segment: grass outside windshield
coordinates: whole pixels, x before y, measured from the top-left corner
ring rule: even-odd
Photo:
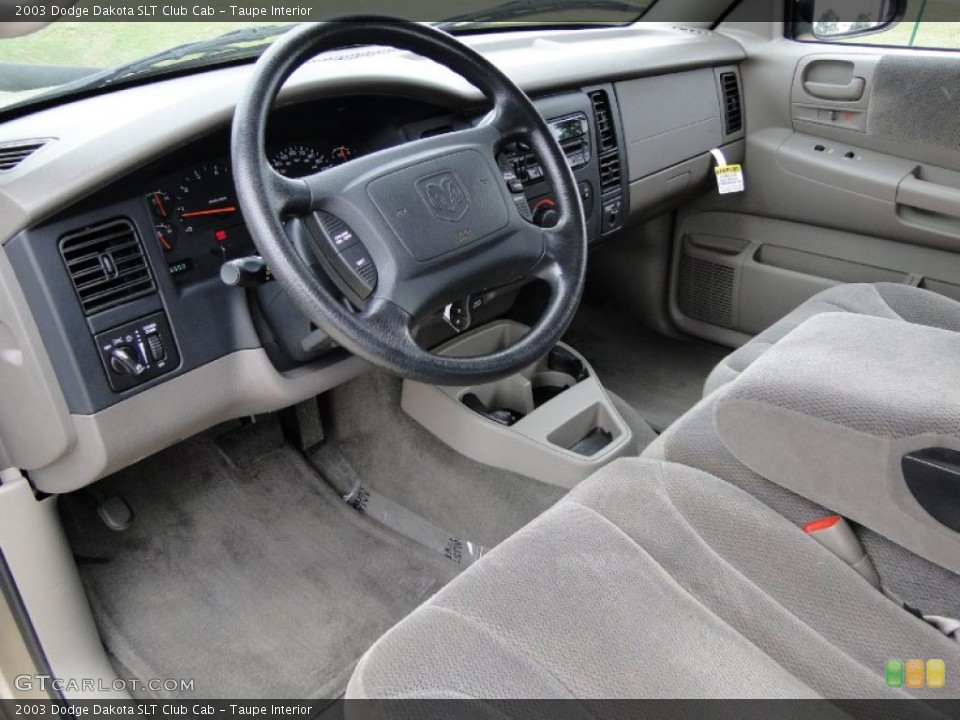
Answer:
[[[136,60],[184,43],[210,39],[231,31],[261,25],[291,25],[296,23],[266,21],[261,19],[228,22],[179,20],[166,22],[132,21],[58,20],[31,34],[20,37],[0,39],[0,106],[21,101],[65,83],[55,80],[57,68],[79,69],[68,77],[72,79]],[[303,4],[313,8],[311,18],[334,18],[352,14],[390,15],[420,21],[438,22],[478,13],[494,15],[503,12],[503,20],[482,22],[483,30],[512,29],[569,23],[584,24],[624,24],[635,21],[655,0],[610,0],[592,3],[581,0],[520,0],[507,3],[503,0],[447,0],[443,2],[391,2],[383,0],[304,0]],[[29,79],[48,78],[40,88]],[[464,23],[464,30],[472,30],[477,22]],[[87,0],[81,0],[75,7],[92,6]],[[44,73],[31,72],[43,67]]]

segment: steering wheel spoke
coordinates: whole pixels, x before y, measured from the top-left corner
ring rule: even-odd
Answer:
[[[311,193],[309,185],[302,179],[285,177],[269,166],[266,174],[268,191],[273,205],[281,217],[300,215],[308,211],[311,204]]]
[[[573,177],[555,139],[529,99],[496,67],[449,35],[428,26],[385,18],[364,17],[304,26],[284,35],[262,55],[234,116],[232,152],[237,193],[253,239],[272,272],[303,312],[346,349],[405,377],[442,384],[464,384],[497,379],[530,364],[549,351],[570,324],[583,290],[586,259],[586,226]],[[322,52],[355,45],[384,45],[416,53],[452,69],[481,90],[494,109],[476,126],[379,150],[304,178],[288,179],[271,169],[263,150],[270,109],[284,81],[303,63]],[[529,277],[538,277],[550,285],[551,297],[543,316],[516,345],[482,357],[444,358],[422,349],[415,340],[415,323],[451,301]],[[505,142],[528,141],[540,158],[562,213],[556,226],[548,231],[522,219],[496,160]],[[307,215],[314,241],[321,240],[325,272],[337,272],[342,283],[334,282],[359,311],[344,305],[285,235],[284,219]]]

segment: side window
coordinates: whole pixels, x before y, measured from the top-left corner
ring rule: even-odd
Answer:
[[[811,26],[812,31],[797,39],[875,46],[913,47],[925,49],[960,50],[960,4],[955,0],[908,0],[902,20],[872,34],[869,29],[875,24],[865,18],[841,19],[840,14],[831,8],[831,0],[817,0]]]

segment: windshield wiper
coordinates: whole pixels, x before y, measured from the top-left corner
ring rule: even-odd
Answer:
[[[632,22],[645,13],[652,3],[648,2],[634,3],[623,0],[527,0],[509,0],[503,4],[451,17],[435,26],[439,29],[450,32],[497,23],[504,23],[537,17],[541,21],[544,14],[576,10],[589,10],[589,16],[579,17],[572,15],[569,22],[577,24],[604,24],[602,20],[597,16],[601,13],[619,13],[625,16],[620,22]]]

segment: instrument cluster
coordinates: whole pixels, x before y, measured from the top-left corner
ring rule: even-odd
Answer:
[[[224,159],[200,164],[160,180],[145,196],[154,220],[154,238],[164,253],[169,273],[178,285],[215,276],[225,261],[257,253],[238,206],[229,160]],[[268,148],[268,158],[274,170],[287,177],[303,177],[346,162],[358,152],[355,146],[342,143],[301,143],[297,142]]]

